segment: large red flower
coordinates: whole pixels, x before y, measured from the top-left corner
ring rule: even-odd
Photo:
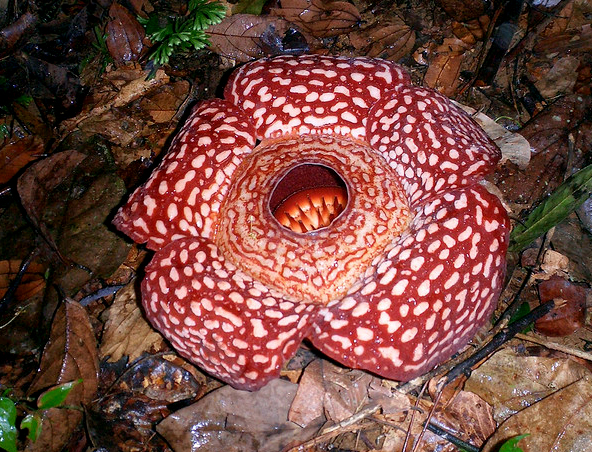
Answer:
[[[120,230],[157,252],[148,266],[142,286],[142,300],[148,318],[182,354],[213,375],[237,388],[255,390],[279,375],[281,367],[306,337],[322,352],[347,366],[365,369],[390,379],[408,380],[435,367],[463,347],[491,315],[502,287],[509,222],[501,202],[478,184],[483,176],[492,171],[500,157],[499,149],[470,117],[434,90],[412,86],[408,75],[396,64],[378,59],[317,56],[282,56],[246,64],[232,75],[224,97],[198,103],[167,155],[145,184],[137,189],[113,221]]]

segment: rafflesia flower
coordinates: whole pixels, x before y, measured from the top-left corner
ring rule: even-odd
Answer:
[[[502,287],[509,226],[507,215],[499,200],[478,183],[500,160],[500,150],[468,115],[434,90],[412,86],[408,75],[396,64],[378,59],[317,56],[284,56],[248,63],[233,73],[222,98],[199,102],[161,163],[146,183],[135,191],[113,222],[134,240],[156,251],[142,284],[142,300],[147,317],[181,354],[214,376],[238,388],[256,390],[278,376],[282,366],[306,338],[316,349],[348,367],[364,369],[389,379],[408,380],[431,369],[465,346],[492,313]]]

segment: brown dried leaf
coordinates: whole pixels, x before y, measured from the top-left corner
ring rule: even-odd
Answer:
[[[280,379],[274,380],[257,392],[240,391],[227,386],[210,393],[191,406],[182,409],[169,416],[158,425],[157,430],[167,441],[175,451],[190,451],[199,449],[200,452],[277,452],[292,441],[302,442],[310,436],[309,430],[300,428],[287,420],[289,407],[296,393],[297,385]]]
[[[437,410],[432,419],[434,423],[469,443],[479,447],[493,434],[496,429],[497,425],[493,417],[493,408],[476,394],[466,391],[459,391],[445,407]]]
[[[99,367],[95,337],[86,310],[74,301],[66,300],[58,309],[53,322],[49,339],[45,347],[41,360],[39,371],[28,392],[28,396],[33,396],[53,386],[77,380],[81,378],[83,382],[74,387],[65,401],[65,405],[77,406],[89,404],[95,396],[98,386],[98,371]],[[78,410],[53,408],[42,412],[43,426],[41,434],[37,441],[27,445],[26,450],[47,452],[60,451],[83,418],[83,412]]]
[[[105,85],[100,89],[95,90],[100,93],[88,103],[90,110],[85,110],[75,117],[62,122],[60,126],[61,131],[65,134],[73,130],[82,122],[94,117],[100,116],[108,113],[111,109],[123,107],[140,98],[144,97],[157,88],[169,83],[170,79],[166,73],[161,69],[157,70],[153,78],[147,80],[147,72],[140,69],[134,69],[124,68],[104,75]]]
[[[368,395],[368,389],[373,377],[365,372],[340,368],[325,360],[315,360],[307,366],[301,380],[298,391],[290,410],[289,420],[303,426],[307,425],[324,414],[328,420],[339,422],[353,415],[369,402]]]
[[[555,276],[539,284],[539,295],[542,303],[552,300],[564,300],[564,304],[556,308],[535,322],[535,327],[537,331],[548,336],[565,336],[571,334],[585,325],[585,316],[586,300],[588,289],[574,284],[558,276]]]
[[[28,164],[38,158],[43,152],[43,142],[40,137],[31,135],[21,139],[14,140],[4,145],[0,150],[0,185],[8,183],[16,174]]]
[[[31,221],[44,237],[47,242],[57,249],[51,235],[42,220],[42,216],[48,200],[47,195],[52,191],[70,175],[73,169],[77,167],[86,157],[84,154],[72,150],[58,153],[50,156],[34,164],[18,179],[17,188],[21,201],[22,205]]]
[[[343,1],[311,0],[281,0],[281,8],[275,8],[271,10],[271,14],[283,17],[288,21],[296,24],[302,29],[317,37],[331,37],[341,35],[350,31],[360,23],[361,17],[359,11],[353,4]]]
[[[472,20],[468,22],[452,22],[452,28],[453,34],[462,41],[469,45],[475,44],[478,41],[482,41],[487,32],[490,21],[489,17],[485,15],[477,19]]]
[[[121,65],[133,61],[137,61],[146,50],[144,45],[145,33],[144,28],[130,12],[128,9],[117,3],[113,3],[109,10],[109,15],[110,19],[106,26],[106,43],[110,54],[117,65]]]
[[[260,58],[265,56],[264,45],[262,38],[267,35],[283,36],[290,27],[290,24],[285,20],[277,17],[267,16],[259,16],[248,14],[237,14],[224,19],[218,24],[213,26],[208,29],[211,50],[219,54],[236,60],[240,62],[245,62],[255,58]]]
[[[152,118],[157,123],[166,123],[172,120],[182,103],[189,93],[190,87],[189,82],[185,81],[180,81],[172,84],[163,86],[162,89],[150,96],[142,99],[141,106]]]
[[[364,55],[397,61],[410,53],[414,47],[415,41],[415,32],[401,20],[397,20],[382,24],[376,23],[370,27],[360,31],[350,33],[350,40],[353,46]]]
[[[582,365],[568,359],[533,356],[522,356],[509,349],[503,349],[497,352],[471,374],[465,385],[465,389],[475,393],[487,402],[493,406],[496,421],[501,422],[517,412],[545,397],[553,392],[574,382],[589,374],[588,370]],[[521,388],[518,393],[515,388]]]
[[[445,38],[443,44],[438,47],[435,52],[424,78],[424,84],[439,91],[446,96],[453,97],[460,85],[460,72],[464,54],[469,47],[464,42],[457,38]]]
[[[519,446],[525,452],[545,452],[549,451],[560,452],[592,452],[592,377],[588,375],[563,388],[554,392],[539,402],[519,412],[504,422],[483,448],[483,452],[493,452],[504,441],[519,434],[530,433],[529,436],[520,441]]]
[[[28,299],[45,288],[45,279],[44,277],[45,267],[38,263],[32,262],[28,267],[22,278],[21,282],[15,292],[15,297],[17,301],[23,301]],[[4,296],[11,282],[15,277],[19,270],[22,261],[10,260],[0,261],[0,299]]]
[[[100,351],[101,357],[108,357],[109,361],[114,362],[128,355],[130,362],[135,361],[143,352],[163,350],[165,347],[163,337],[151,327],[144,318],[138,303],[135,287],[137,282],[133,281],[118,292],[113,303],[108,311],[108,318],[105,325]]]
[[[166,356],[149,356],[136,362],[125,371],[101,398],[95,401],[87,411],[89,433],[95,446],[100,446],[111,451],[130,451],[134,450],[153,451],[169,450],[164,446],[162,439],[158,440],[152,427],[170,413],[166,406],[185,400],[194,398],[203,390],[201,385],[187,369],[177,363],[169,361]]]

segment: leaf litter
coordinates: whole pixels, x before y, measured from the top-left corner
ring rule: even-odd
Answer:
[[[592,277],[589,195],[586,171],[592,160],[590,5],[584,0],[566,0],[549,5],[526,5],[518,14],[479,0],[459,4],[451,0],[399,2],[284,0],[276,2],[251,2],[210,29],[210,49],[171,57],[169,65],[155,70],[146,60],[150,48],[138,19],[159,9],[158,2],[111,3],[94,9],[88,2],[65,2],[62,8],[0,18],[7,37],[1,84],[3,95],[0,231],[0,282],[6,293],[15,294],[3,300],[0,323],[17,337],[3,339],[0,386],[14,388],[15,396],[37,395],[48,388],[83,376],[82,386],[73,389],[68,404],[85,406],[89,443],[82,429],[82,411],[51,409],[45,414],[42,437],[26,449],[58,450],[76,441],[120,450],[193,450],[197,445],[208,450],[324,450],[328,447],[356,450],[412,450],[459,450],[440,435],[449,434],[485,451],[518,434],[531,433],[518,444],[525,450],[589,450],[590,356],[589,284]],[[242,62],[272,54],[303,52],[381,57],[404,63],[418,83],[437,88],[464,105],[470,105],[495,136],[506,157],[492,179],[515,221],[515,241],[524,252],[510,255],[508,293],[498,312],[514,297],[533,308],[551,298],[567,304],[537,322],[537,330],[522,334],[474,369],[471,377],[450,383],[441,394],[437,374],[429,382],[429,398],[418,390],[428,379],[404,386],[330,364],[318,358],[285,371],[285,378],[254,394],[225,387],[174,355],[161,356],[169,347],[143,319],[134,277],[141,274],[145,253],[124,242],[108,225],[115,208],[158,161],[186,108],[197,100],[213,96],[226,72]],[[498,53],[490,43],[508,23],[513,27],[506,51]],[[39,374],[32,383],[22,375],[43,347]],[[34,253],[35,258],[17,285],[19,265]],[[186,10],[183,1],[166,6],[181,17]],[[35,33],[37,47],[26,46],[25,33]],[[513,278],[526,274],[525,289]]]

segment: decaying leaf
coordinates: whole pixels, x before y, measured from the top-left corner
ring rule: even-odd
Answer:
[[[303,441],[314,432],[301,428],[287,420],[289,407],[296,393],[297,385],[280,379],[274,380],[257,392],[240,391],[228,386],[215,390],[192,405],[176,412],[169,416],[158,425],[157,430],[176,452],[185,452],[199,449],[200,452],[276,452],[292,441]]]
[[[37,376],[29,388],[28,395],[33,396],[53,386],[82,379],[82,383],[74,387],[65,401],[65,405],[77,406],[89,404],[95,396],[98,386],[98,374],[99,366],[95,338],[91,324],[85,309],[75,302],[67,299],[58,309],[53,322],[49,339],[45,347]],[[79,410],[53,408],[42,412],[43,426],[40,437],[33,443],[28,443],[26,451],[60,451],[83,418],[83,412]]]
[[[453,102],[458,106],[471,115],[485,131],[490,138],[495,141],[502,152],[502,162],[506,160],[513,162],[521,168],[527,168],[531,155],[531,147],[529,142],[519,132],[511,132],[483,113],[479,112],[473,108],[454,101]]]
[[[0,185],[6,184],[22,169],[31,162],[39,158],[43,152],[43,142],[40,137],[32,135],[27,137],[8,142],[0,150]]]
[[[266,43],[262,40],[264,36],[274,35],[281,38],[287,31],[290,27],[290,24],[282,18],[270,16],[258,16],[250,14],[237,14],[226,18],[220,23],[209,28],[207,33],[210,37],[210,48],[216,53],[241,62],[245,62],[255,58],[260,58],[265,56],[264,48]]]
[[[271,14],[282,17],[288,21],[296,24],[302,29],[317,37],[328,37],[337,36],[349,32],[360,23],[361,17],[357,8],[352,4],[345,1],[315,0],[281,0],[281,8],[272,9]]]
[[[483,448],[483,452],[494,452],[501,443],[519,434],[530,433],[529,436],[520,441],[520,448],[525,452],[553,451],[558,452],[592,452],[592,377],[588,375],[554,392],[539,402],[522,410],[504,422]]]
[[[157,450],[168,450],[163,441],[153,430],[153,426],[171,412],[167,407],[184,400],[194,398],[202,389],[201,383],[195,379],[191,372],[164,356],[147,356],[137,361],[126,370],[106,392],[87,409],[89,433],[95,446],[100,446],[110,451]]]
[[[364,55],[396,61],[409,54],[412,50],[415,44],[415,32],[400,19],[396,19],[387,23],[376,23],[371,26],[360,31],[350,33],[350,40],[353,46]]]
[[[182,80],[162,87],[162,89],[150,96],[144,98],[141,103],[142,108],[150,115],[154,122],[159,123],[165,123],[171,121],[187,96],[191,87],[187,81]]]
[[[552,300],[562,300],[564,304],[554,309],[550,312],[536,321],[535,326],[537,332],[550,336],[565,336],[571,334],[585,325],[585,315],[586,301],[588,289],[570,282],[558,276],[555,276],[539,284],[539,295],[542,303]]]
[[[520,355],[508,348],[497,352],[477,369],[473,371],[471,376],[465,384],[465,389],[475,393],[493,406],[496,421],[501,422],[523,409],[533,404],[557,390],[583,378],[590,373],[584,366],[570,359]],[[521,388],[517,393],[516,388]]]
[[[45,268],[42,264],[32,262],[28,267],[22,278],[20,283],[15,292],[15,297],[17,301],[23,301],[28,299],[43,289],[45,285],[45,280],[44,276]],[[21,261],[11,260],[0,261],[0,298],[2,298],[13,280],[17,274],[21,265]]]
[[[303,427],[324,416],[327,420],[338,422],[350,417],[361,408],[369,403],[368,389],[373,377],[365,372],[340,368],[324,360],[316,360],[307,366],[298,386],[298,391],[290,409],[289,419]]]
[[[445,38],[443,44],[438,46],[430,63],[427,71],[424,77],[424,84],[439,91],[446,96],[452,97],[456,94],[461,81],[460,76],[461,66],[465,52],[469,49],[468,45],[458,38]]]
[[[144,45],[145,32],[143,27],[129,10],[118,3],[113,3],[109,9],[109,15],[110,19],[107,23],[106,28],[106,42],[109,52],[115,63],[120,65],[133,61],[137,61],[140,57],[147,49]]]
[[[118,292],[113,303],[109,309],[100,350],[101,356],[107,357],[112,363],[127,355],[130,362],[135,361],[143,352],[152,351],[158,351],[164,348],[164,338],[150,326],[144,318],[137,299],[136,287],[136,281],[134,280]]]
[[[131,69],[125,68],[104,75],[105,88],[102,92],[99,88],[97,98],[87,104],[91,108],[81,112],[80,114],[73,118],[63,121],[60,126],[60,130],[65,134],[72,131],[82,122],[94,117],[98,117],[107,113],[112,109],[123,107],[136,100],[145,96],[157,88],[169,83],[170,79],[164,70],[160,69],[155,72],[153,77],[149,79],[147,77],[148,73],[140,69]],[[117,89],[113,90],[113,84]]]
[[[57,249],[52,236],[42,219],[43,213],[48,202],[47,195],[65,180],[71,173],[86,157],[85,155],[76,151],[65,151],[53,155],[34,164],[20,177],[17,183],[17,188],[21,201],[21,203],[27,214],[34,225],[44,237],[47,242],[53,244],[53,247]]]

